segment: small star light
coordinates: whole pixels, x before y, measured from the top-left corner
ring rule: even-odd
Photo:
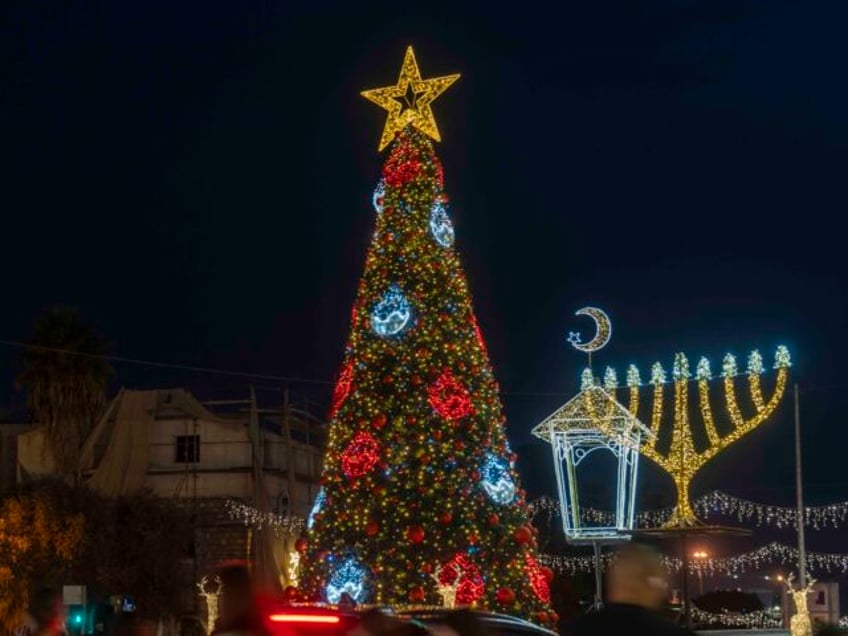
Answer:
[[[363,91],[362,96],[388,111],[388,116],[379,145],[380,152],[394,139],[395,135],[410,125],[424,133],[437,141],[441,139],[430,104],[461,76],[457,74],[422,80],[412,47],[410,45],[406,51],[397,85]]]
[[[570,344],[575,345],[581,344],[581,337],[579,332],[569,332],[569,336],[568,336],[567,340]]]

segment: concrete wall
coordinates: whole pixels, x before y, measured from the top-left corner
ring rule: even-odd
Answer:
[[[197,497],[202,498],[227,497],[242,499],[253,499],[252,452],[248,429],[244,421],[224,422],[209,420],[174,419],[156,421],[152,432],[150,465],[146,485],[159,496],[185,498]],[[271,509],[280,512],[290,511],[301,516],[308,514],[312,500],[317,492],[321,468],[321,450],[293,441],[290,453],[284,438],[274,433],[263,430],[263,471]],[[200,447],[199,462],[183,463],[177,461],[177,437],[198,434]],[[290,494],[288,469],[291,455],[294,472]]]

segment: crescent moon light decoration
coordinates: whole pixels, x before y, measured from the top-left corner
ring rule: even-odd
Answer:
[[[586,307],[575,312],[575,315],[586,315],[591,317],[595,321],[596,327],[596,334],[588,343],[582,343],[579,332],[569,332],[568,342],[575,348],[580,351],[587,353],[591,353],[599,350],[605,346],[610,340],[612,331],[611,322],[607,314],[603,310],[593,307]]]

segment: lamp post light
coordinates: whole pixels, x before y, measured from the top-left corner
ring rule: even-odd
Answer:
[[[643,437],[653,437],[652,433],[607,391],[608,387],[600,387],[588,369],[583,373],[582,391],[534,428],[532,432],[535,436],[551,444],[554,462],[564,534],[568,543],[593,545],[595,560],[595,608],[602,607],[601,560],[602,546],[629,540],[635,522],[635,488],[638,471],[639,447]],[[610,452],[616,461],[609,481],[615,484],[615,512],[591,520],[581,508],[578,470],[590,456]]]
[[[703,587],[703,574],[704,562],[709,556],[708,552],[700,550],[693,553],[693,557],[696,561],[696,568],[698,576],[699,586],[699,596],[703,596],[704,592]]]

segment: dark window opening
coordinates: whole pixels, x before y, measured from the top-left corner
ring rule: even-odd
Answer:
[[[196,463],[200,461],[200,440],[199,435],[189,435],[185,436],[176,436],[176,463]]]

